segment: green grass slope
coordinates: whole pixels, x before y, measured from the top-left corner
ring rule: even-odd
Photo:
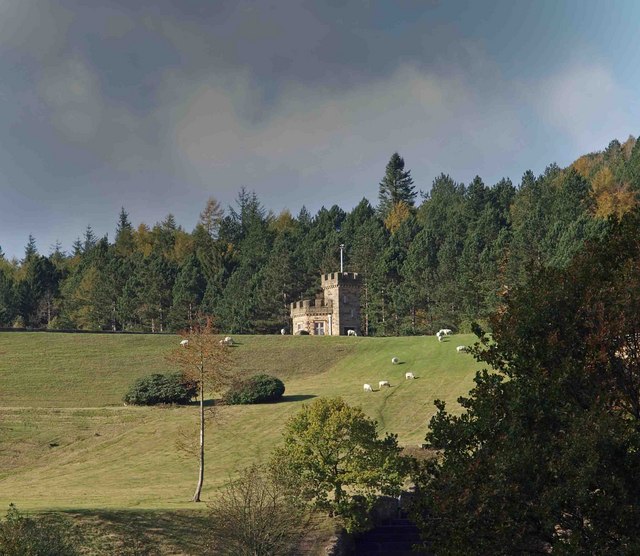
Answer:
[[[178,346],[178,336],[125,336],[27,333],[0,333],[0,509],[13,501],[22,509],[139,509],[176,510],[194,507],[188,502],[196,483],[197,461],[176,449],[177,440],[196,441],[197,407],[142,408],[122,406],[121,398],[134,379],[145,374],[173,370],[165,356]],[[283,422],[304,403],[318,396],[342,396],[348,403],[361,405],[366,413],[378,421],[381,431],[397,432],[401,445],[422,444],[435,398],[446,400],[450,408],[457,408],[456,399],[468,391],[478,365],[469,355],[456,353],[456,345],[473,343],[474,336],[454,336],[439,344],[435,337],[375,338],[266,336],[239,336],[233,351],[238,372],[268,372],[286,381],[285,401],[276,404],[220,407],[207,429],[207,457],[204,498],[210,497],[237,470],[253,462],[266,460],[281,437]],[[392,387],[369,393],[362,391],[365,381],[377,388],[378,380],[389,380]],[[416,381],[403,379],[408,370],[416,374]],[[395,355],[402,364],[390,364]]]

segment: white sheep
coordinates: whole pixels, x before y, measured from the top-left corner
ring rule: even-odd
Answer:
[[[348,330],[347,333],[348,336],[357,336],[357,334],[355,330]]]
[[[233,338],[228,336],[224,338],[224,340],[225,344],[229,345],[233,345],[234,344],[234,340],[232,339]]]
[[[405,374],[405,379],[407,380],[414,379],[415,377],[413,372],[408,372],[406,373]]]
[[[186,347],[188,345],[189,341],[188,339],[184,339],[180,341],[180,344],[182,347]]]
[[[443,335],[439,332],[437,333],[436,334],[437,338],[439,342],[442,342]]]
[[[380,382],[379,380],[379,387],[380,389],[383,387],[390,387],[390,385],[389,381],[385,380],[381,380]]]
[[[461,345],[456,347],[456,351],[459,353],[463,353],[467,351],[467,346]]]
[[[285,327],[284,329],[283,327],[280,331],[281,336],[282,335],[285,335],[286,333]]]
[[[365,392],[372,392],[373,390],[371,385],[367,383],[365,383],[363,387]]]
[[[399,359],[397,357],[393,357],[391,360],[392,364],[396,365],[399,364]]]

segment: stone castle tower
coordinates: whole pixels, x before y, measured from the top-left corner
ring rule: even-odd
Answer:
[[[293,334],[328,335],[347,335],[350,330],[360,333],[360,298],[361,280],[357,273],[337,272],[321,275],[322,296],[312,300],[305,300],[292,303],[291,308],[292,330]]]

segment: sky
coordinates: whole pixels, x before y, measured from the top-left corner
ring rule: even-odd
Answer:
[[[22,258],[29,234],[34,235],[39,252],[47,255],[58,240],[66,251],[90,224],[95,234],[113,239],[119,211],[124,206],[133,224],[154,224],[172,213],[183,228],[191,232],[208,198],[213,196],[224,206],[233,205],[241,186],[256,192],[266,209],[277,213],[286,208],[296,215],[303,205],[314,215],[321,206],[338,205],[348,211],[364,197],[377,205],[378,185],[391,154],[401,153],[419,191],[428,191],[434,178],[443,172],[466,184],[478,174],[488,186],[507,176],[517,185],[526,169],[540,174],[550,162],[565,166],[583,154],[604,149],[612,139],[640,135],[640,42],[637,38],[640,1],[400,0],[393,1],[221,0],[0,0],[0,246],[7,257]]]

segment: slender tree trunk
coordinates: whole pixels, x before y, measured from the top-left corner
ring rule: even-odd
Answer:
[[[199,451],[199,469],[198,482],[192,501],[197,502],[201,502],[200,498],[204,477],[204,440],[205,424],[204,401],[204,374],[203,367],[201,367],[200,380],[200,433],[199,438],[200,442]]]
[[[369,336],[369,314],[368,291],[368,283],[366,280],[364,285],[365,295],[365,336]]]

